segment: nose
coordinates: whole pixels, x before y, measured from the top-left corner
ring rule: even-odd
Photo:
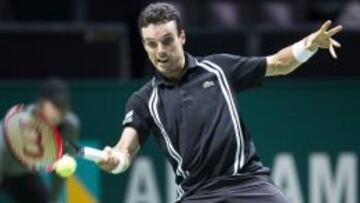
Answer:
[[[163,55],[166,53],[166,50],[164,46],[160,43],[159,44],[157,47],[157,51],[158,55],[162,56]]]

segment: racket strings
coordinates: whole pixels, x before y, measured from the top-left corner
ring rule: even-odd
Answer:
[[[53,129],[48,125],[44,122],[38,120],[37,122],[37,126],[40,130],[42,135],[42,145],[46,145],[45,150],[48,150],[44,152],[44,155],[42,163],[41,161],[40,164],[41,166],[46,168],[50,166],[54,162],[56,161],[57,148],[56,144],[52,138],[53,134]]]
[[[8,143],[12,152],[16,157],[21,162],[29,168],[36,170],[47,170],[51,169],[53,164],[58,158],[59,147],[56,139],[54,133],[52,126],[45,122],[37,119],[32,115],[30,113],[22,112],[9,117],[6,123],[6,128]],[[24,152],[25,149],[30,149],[36,151],[35,147],[38,147],[39,152],[41,152],[41,156],[38,157],[29,155]],[[30,130],[35,130],[39,133],[36,135],[29,135],[31,137],[26,137],[28,132],[26,128],[33,128]],[[35,136],[35,140],[31,136]],[[30,144],[29,142],[35,142]]]

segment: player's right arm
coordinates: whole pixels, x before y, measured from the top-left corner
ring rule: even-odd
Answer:
[[[108,146],[103,149],[106,155],[105,159],[98,164],[104,170],[108,172],[115,173],[119,173],[125,171],[130,165],[133,159],[143,144],[150,133],[149,132],[153,124],[149,110],[146,102],[152,90],[151,83],[149,82],[142,88],[138,91],[134,93],[129,99],[126,105],[124,119],[122,123],[123,129],[119,140],[117,144],[113,147]]]
[[[125,127],[118,142],[114,147],[110,147],[108,146],[104,148],[104,151],[106,155],[106,158],[102,161],[97,164],[104,170],[110,173],[114,171],[119,165],[120,164],[125,164],[124,169],[125,171],[131,163],[136,154],[140,148],[140,144],[139,135],[134,127]],[[122,156],[119,160],[119,155]]]

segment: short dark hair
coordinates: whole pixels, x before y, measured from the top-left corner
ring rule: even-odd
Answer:
[[[138,18],[138,28],[141,36],[141,30],[142,28],[147,26],[150,24],[155,24],[166,23],[173,20],[176,22],[177,30],[177,31],[179,35],[182,28],[183,30],[183,27],[180,13],[178,9],[173,5],[169,3],[163,2],[159,2],[155,3],[152,3],[145,7],[141,12]]]
[[[65,111],[69,109],[71,104],[70,105],[71,101],[69,89],[67,83],[63,80],[59,78],[51,78],[47,80],[43,83],[43,84],[39,94],[39,100],[48,100],[51,102],[58,108],[62,111]]]

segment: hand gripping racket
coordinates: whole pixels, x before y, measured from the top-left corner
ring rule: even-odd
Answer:
[[[20,161],[23,165],[31,170],[42,171],[52,171],[54,168],[54,163],[62,157],[63,153],[63,142],[58,129],[50,125],[43,119],[30,112],[23,111],[23,105],[16,105],[9,110],[3,122],[3,127],[5,140],[9,149],[16,159]],[[89,147],[82,147],[78,145],[71,145],[79,156],[85,159],[96,162],[105,159],[105,155],[103,151]]]

